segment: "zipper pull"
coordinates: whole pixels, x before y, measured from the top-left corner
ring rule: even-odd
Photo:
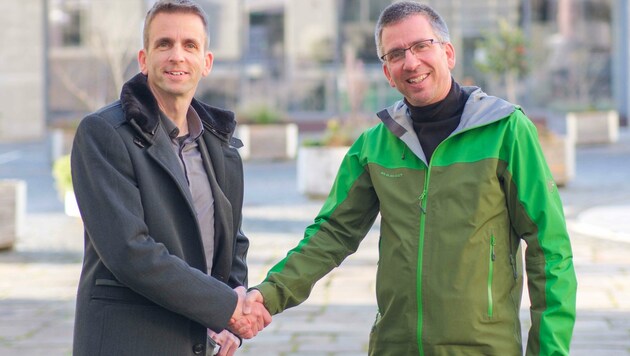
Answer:
[[[515,280],[519,277],[518,276],[516,268],[515,261],[514,257],[510,254],[510,263],[512,267],[513,272],[513,276]]]
[[[423,206],[423,201],[425,197],[426,193],[426,191],[422,191],[424,192],[418,197],[419,203],[418,203],[421,210],[423,214],[426,214],[426,211]]]
[[[494,236],[492,236],[491,239],[491,257],[492,261],[494,261],[496,260],[495,247],[496,241]]]

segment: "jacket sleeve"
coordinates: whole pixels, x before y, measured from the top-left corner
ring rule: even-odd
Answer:
[[[235,288],[239,286],[243,286],[247,289],[248,283],[248,271],[246,259],[247,253],[249,246],[249,241],[242,231],[240,227],[239,228],[236,237],[236,241],[235,252],[230,275],[229,282],[230,287]]]
[[[296,247],[289,251],[285,258],[275,265],[262,283],[254,288],[260,290],[263,295],[265,307],[273,314],[279,313],[288,308],[298,305],[307,299],[315,283],[334,268],[340,265],[345,258],[356,251],[360,243],[371,227],[378,213],[378,201],[368,173],[359,159],[360,142],[356,142],[345,157],[338,172],[335,182],[328,197],[313,224],[307,227],[303,238]]]
[[[140,191],[137,171],[145,168],[133,162],[127,147],[116,127],[98,115],[91,115],[82,121],[76,134],[71,157],[74,188],[90,247],[88,252],[99,260],[114,276],[117,280],[137,293],[165,308],[214,330],[221,330],[225,328],[236,305],[236,293],[225,284],[193,267],[167,249],[166,245],[156,241],[150,234],[145,218],[145,206]]]
[[[518,110],[515,115],[510,147],[507,170],[504,179],[510,217],[513,229],[526,244],[525,260],[531,306],[530,312],[532,324],[528,335],[527,355],[568,355],[576,314],[576,294],[577,284],[572,257],[572,251],[558,190],[542,153],[535,126]]]

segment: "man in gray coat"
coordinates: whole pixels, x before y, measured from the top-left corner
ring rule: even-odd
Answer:
[[[123,86],[119,100],[86,117],[78,128],[72,152],[72,174],[75,192],[85,227],[85,246],[83,267],[78,290],[74,336],[74,355],[211,355],[217,343],[220,348],[219,355],[232,355],[241,342],[229,329],[230,323],[243,317],[241,308],[247,283],[246,255],[249,243],[241,231],[243,192],[243,172],[241,160],[236,150],[240,142],[231,136],[236,126],[233,113],[206,105],[193,98],[200,79],[209,74],[214,58],[208,50],[207,17],[200,7],[188,0],[164,0],[156,3],[146,16],[144,32],[144,47],[137,56],[142,71]],[[262,308],[246,316],[254,328],[251,337],[271,321],[270,315]]]

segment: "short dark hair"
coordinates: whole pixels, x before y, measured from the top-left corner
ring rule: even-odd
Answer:
[[[411,16],[420,14],[427,17],[432,28],[438,38],[436,40],[443,42],[449,42],[450,38],[449,31],[445,21],[434,9],[427,5],[412,1],[403,1],[393,3],[384,9],[380,15],[376,25],[375,34],[375,39],[377,51],[377,55],[379,58],[383,55],[382,40],[382,33],[384,28],[397,23]]]
[[[209,45],[208,20],[207,13],[196,3],[190,0],[158,0],[147,13],[145,19],[143,31],[143,45],[145,49],[148,49],[149,41],[149,27],[154,18],[160,13],[188,13],[198,15],[202,21],[206,38],[206,49]]]

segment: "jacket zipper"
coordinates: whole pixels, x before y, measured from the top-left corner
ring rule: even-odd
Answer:
[[[494,263],[496,259],[495,248],[496,241],[494,235],[491,235],[490,244],[489,267],[488,278],[487,282],[488,302],[488,309],[487,311],[489,319],[493,317],[493,304],[492,289],[493,281]]]
[[[422,193],[419,197],[419,205],[421,209],[420,224],[420,229],[417,274],[418,319],[417,330],[417,338],[419,355],[424,356],[422,340],[423,311],[422,304],[422,275],[423,271],[422,264],[426,218],[427,199],[427,195],[430,176],[431,161],[428,161],[426,170],[425,181]],[[488,302],[489,300],[488,313],[492,318],[493,309],[492,292],[491,294],[492,284],[492,275],[495,256],[494,251],[494,236],[492,236],[491,244],[490,265],[490,269],[488,281]],[[433,158],[444,143],[444,142],[454,137],[470,130],[490,124],[492,122],[487,122],[482,124],[465,128],[459,131],[454,132],[437,145],[433,153]],[[403,153],[401,159],[405,160],[405,152],[409,145],[405,144],[403,149]],[[514,265],[514,273],[516,279],[516,269]]]
[[[422,266],[426,219],[427,195],[430,178],[430,165],[426,167],[425,181],[422,193],[418,198],[421,211],[420,216],[420,230],[418,254],[417,277],[417,299],[418,307],[417,334],[417,339],[419,354],[420,356],[424,355],[422,341],[423,327],[423,313],[422,302],[423,298],[422,293],[422,286],[423,270]]]

